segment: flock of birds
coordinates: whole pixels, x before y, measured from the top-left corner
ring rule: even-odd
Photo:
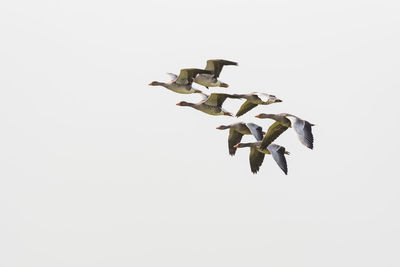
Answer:
[[[286,175],[288,171],[285,155],[291,154],[282,146],[272,143],[276,139],[289,128],[293,128],[297,135],[301,143],[310,149],[313,149],[313,137],[311,127],[315,125],[289,113],[271,114],[262,113],[254,116],[261,119],[269,118],[276,121],[268,128],[266,133],[262,131],[262,127],[256,124],[240,122],[229,125],[221,125],[216,128],[222,130],[229,129],[228,146],[230,156],[235,155],[237,148],[250,147],[250,168],[253,173],[257,173],[264,160],[265,154],[270,154],[275,161]],[[171,82],[166,83],[154,81],[148,85],[155,86],[162,86],[177,93],[184,94],[198,93],[203,95],[204,99],[197,103],[191,103],[183,101],[175,104],[179,106],[187,106],[211,115],[220,115],[233,116],[233,114],[223,109],[222,105],[227,98],[242,99],[246,99],[237,112],[235,117],[239,117],[259,105],[267,105],[283,101],[272,95],[255,92],[244,94],[211,93],[209,96],[191,86],[194,82],[207,88],[212,87],[226,87],[230,86],[218,79],[224,66],[229,65],[238,65],[236,62],[220,59],[208,60],[205,69],[189,68],[181,69],[179,75],[168,73],[172,78]],[[253,135],[257,142],[245,143],[241,143],[242,135]]]

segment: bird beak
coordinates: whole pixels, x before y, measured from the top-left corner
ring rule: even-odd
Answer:
[[[260,114],[254,116],[257,118],[260,118]]]
[[[236,148],[238,148],[239,144],[237,144],[233,146]]]
[[[218,127],[215,128],[217,129],[221,129],[219,125]]]
[[[147,84],[151,86],[153,84],[151,83]]]
[[[180,106],[181,106],[181,102],[180,102],[175,105]]]

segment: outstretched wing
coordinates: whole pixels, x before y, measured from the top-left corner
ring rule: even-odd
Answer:
[[[203,73],[212,74],[212,72],[211,71],[193,68],[190,68],[186,69],[182,69],[181,68],[180,73],[175,82],[179,84],[191,84],[196,75],[199,74]]]
[[[235,155],[237,148],[233,147],[237,144],[241,142],[242,137],[244,135],[238,132],[233,128],[230,128],[228,140],[228,145],[229,153],[231,156]]]
[[[268,129],[268,130],[263,139],[260,146],[260,149],[264,150],[265,149],[278,137],[285,131],[289,128],[285,126],[278,122],[274,122]]]
[[[298,137],[302,144],[311,149],[313,149],[313,141],[314,141],[312,133],[311,124],[308,122],[304,120],[296,119],[296,121],[294,123],[293,127],[298,136]]]
[[[285,148],[281,146],[274,144],[270,144],[267,148],[270,153],[275,161],[285,174],[287,175],[288,170],[287,166],[287,162],[285,156]]]
[[[219,93],[212,93],[204,103],[211,106],[216,106],[221,107],[223,103],[228,97],[233,98],[238,98],[234,96],[229,94]]]
[[[262,127],[256,124],[252,123],[246,123],[246,125],[249,129],[252,134],[256,139],[257,141],[261,141],[263,138],[263,134]]]
[[[225,60],[219,59],[216,59],[212,60],[207,60],[206,68],[204,69],[211,71],[214,75],[214,77],[218,78],[222,70],[223,66],[228,65],[238,65],[238,63],[236,62]]]
[[[253,103],[252,103],[248,100],[246,100],[241,106],[237,113],[236,112],[236,117],[239,117],[246,113],[258,105]]]
[[[262,165],[265,155],[265,154],[259,151],[258,150],[256,147],[251,147],[250,150],[250,154],[249,158],[251,170],[254,174],[258,172],[261,165]]]
[[[167,75],[171,77],[171,81],[176,81],[176,80],[178,76],[176,74],[172,73],[166,73]]]

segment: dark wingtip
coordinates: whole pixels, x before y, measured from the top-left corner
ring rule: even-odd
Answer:
[[[237,112],[235,116],[238,118],[239,117],[243,115],[243,113],[241,113]]]

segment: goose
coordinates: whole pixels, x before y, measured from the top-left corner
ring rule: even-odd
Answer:
[[[271,144],[265,149],[261,149],[260,147],[263,136],[262,128],[256,124],[250,123],[249,128],[252,135],[256,138],[257,142],[247,143],[239,143],[233,146],[235,148],[250,147],[250,153],[249,158],[251,170],[254,173],[258,173],[259,169],[263,162],[265,154],[271,154],[273,158],[281,169],[287,176],[287,164],[285,154],[291,154],[283,147],[275,144]]]
[[[229,94],[221,93],[213,93],[208,96],[209,95],[203,94],[203,95],[207,97],[207,98],[197,103],[191,103],[183,101],[180,102],[175,105],[182,106],[188,106],[208,114],[211,115],[220,115],[233,116],[232,113],[228,112],[222,108],[222,105],[224,101],[228,98],[238,98],[234,96]]]
[[[271,125],[268,130],[261,143],[260,148],[263,149],[267,148],[269,144],[270,144],[280,135],[289,128],[293,127],[301,143],[307,147],[313,150],[313,141],[314,141],[311,127],[315,125],[305,120],[300,119],[296,116],[287,113],[275,114],[268,114],[262,113],[255,116],[255,117],[263,119],[264,118],[269,118],[277,121]]]
[[[179,76],[176,75],[172,73],[166,73],[172,77],[172,79],[170,82],[166,83],[155,81],[152,82],[148,85],[153,86],[162,86],[168,89],[177,93],[184,94],[198,93],[202,93],[201,91],[193,88],[192,85],[194,77],[198,74],[209,74],[212,72],[211,71],[193,68],[190,68],[186,69],[181,69],[180,72]]]
[[[282,100],[278,99],[276,96],[263,93],[253,92],[252,93],[246,94],[242,94],[236,95],[237,97],[246,99],[246,101],[242,104],[240,108],[236,114],[236,117],[239,117],[246,113],[258,105],[269,105],[269,104],[282,102]]]
[[[278,165],[285,174],[286,176],[288,171],[286,157],[285,159],[285,154],[289,155],[290,153],[286,151],[285,147],[275,144],[271,144],[265,149],[260,149],[261,141],[256,142],[248,143],[240,143],[235,145],[235,148],[250,147],[250,156],[249,154],[250,167],[253,174],[257,173],[264,160],[265,154],[271,154],[273,158]]]
[[[236,147],[233,147],[237,144],[240,143],[241,139],[242,139],[243,135],[249,135],[254,134],[258,139],[262,139],[262,137],[266,133],[262,131],[262,127],[257,125],[253,123],[247,123],[239,122],[229,125],[221,125],[216,128],[217,129],[222,130],[229,129],[228,146],[229,153],[231,156],[235,155],[236,151]]]
[[[223,66],[228,65],[238,65],[238,63],[236,62],[220,59],[215,59],[211,60],[207,60],[207,63],[205,69],[212,72],[212,74],[207,74],[201,73],[196,76],[194,80],[194,82],[204,86],[208,89],[210,87],[228,87],[229,85],[225,83],[218,80],[218,78],[222,70]]]

